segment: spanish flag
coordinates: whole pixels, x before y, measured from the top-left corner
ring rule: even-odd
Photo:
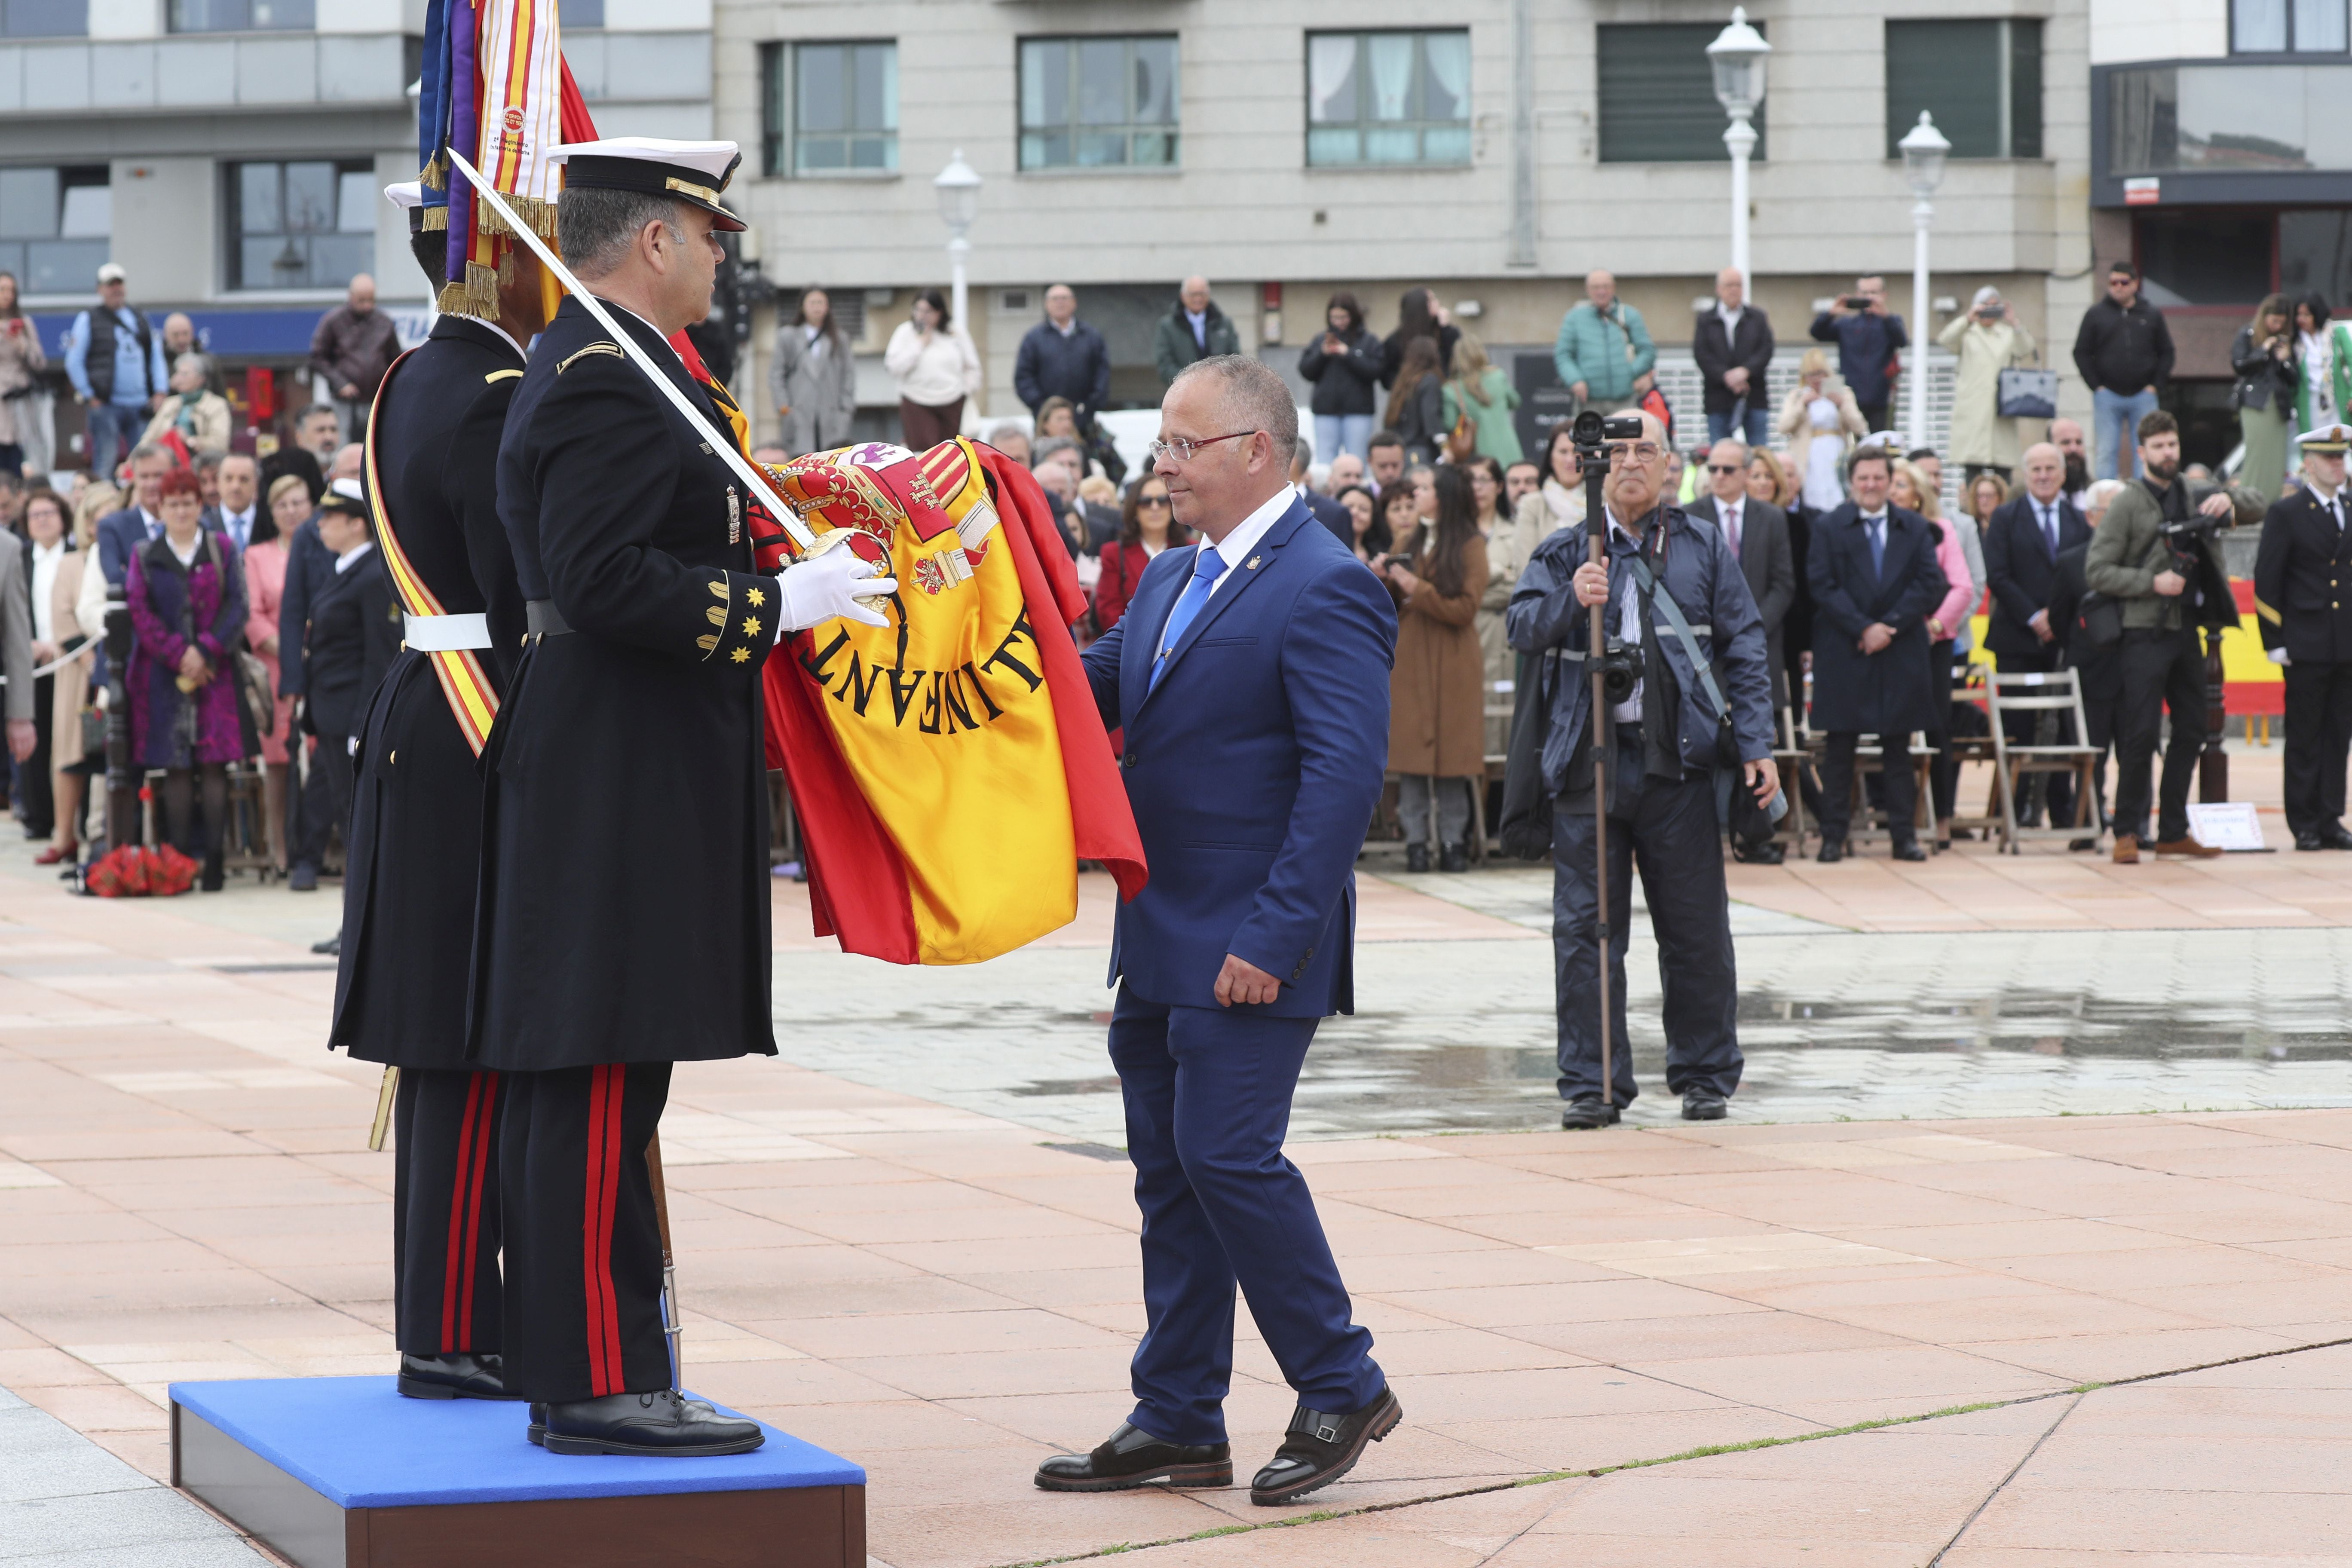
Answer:
[[[1147,873],[1139,835],[1068,626],[1087,603],[1042,493],[1024,468],[963,438],[923,453],[875,444],[801,458],[780,470],[785,498],[813,531],[856,530],[851,548],[887,563],[900,584],[880,628],[839,619],[789,637],[764,670],[770,763],[784,768],[803,832],[817,935],[838,934],[845,950],[906,964],[982,963],[1065,925],[1076,917],[1077,861],[1103,861],[1126,899],[1140,891]]]

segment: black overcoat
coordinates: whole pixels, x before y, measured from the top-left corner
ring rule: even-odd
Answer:
[[[2295,666],[2352,661],[2352,529],[2338,531],[2328,512],[2307,489],[2297,489],[2270,505],[2263,524],[2252,582],[2258,621],[2265,651],[2283,647]]]
[[[1925,621],[1948,595],[1950,586],[1936,553],[1939,534],[1935,525],[1916,512],[1888,506],[1883,566],[1874,573],[1869,538],[1856,506],[1849,501],[1819,521],[1809,543],[1807,567],[1814,603],[1812,689],[1810,727],[1815,733],[1856,732],[1901,735],[1938,727],[1948,716],[1938,711],[1930,641]],[[1866,626],[1882,622],[1895,630],[1894,641],[1875,655],[1864,655],[1857,646]]]
[[[343,931],[330,1042],[363,1059],[421,1068],[465,1068],[467,988],[479,862],[483,791],[475,754],[453,712],[429,655],[403,648],[377,689],[362,721],[347,848]],[[403,554],[445,615],[486,614],[494,645],[475,656],[493,691],[502,695],[521,649],[523,605],[496,503],[497,458],[508,408],[523,374],[525,357],[504,333],[464,316],[442,314],[425,342],[401,362],[379,392],[373,457],[381,500]]]
[[[773,640],[776,584],[755,573],[740,480],[573,297],[566,300],[539,343],[509,414],[499,464],[499,505],[526,600],[549,600],[572,630],[530,638],[488,747],[481,883],[477,905],[467,1058],[480,1067],[534,1071],[605,1063],[693,1060],[772,1053],[769,838],[761,670]],[[614,316],[725,439],[726,426],[659,332],[617,306]]]
[[[399,605],[379,549],[370,549],[340,574],[331,570],[311,604],[305,646],[307,689],[304,699],[306,725],[325,745],[346,746],[359,732],[370,701],[398,655],[402,635]]]

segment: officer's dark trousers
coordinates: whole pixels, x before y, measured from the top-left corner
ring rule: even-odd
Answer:
[[[567,1402],[671,1387],[672,1374],[660,1314],[661,1247],[646,1154],[667,1100],[671,1064],[641,1063],[499,1075],[508,1103],[502,1120],[499,1155],[505,1247],[504,1380],[509,1390],[536,1402]]]
[[[1826,737],[1822,773],[1821,831],[1825,841],[1844,841],[1850,833],[1858,732],[1830,732]],[[1891,744],[1895,757],[1879,771],[1891,844],[1901,845],[1916,842],[1917,775],[1909,753],[1908,734],[1895,737],[1880,737],[1883,750]]]
[[[2116,772],[2114,824],[2116,834],[2147,834],[2151,763],[2159,736],[2159,711],[2168,709],[2173,725],[2163,765],[2156,841],[2173,841],[2188,837],[2187,795],[2206,736],[2204,660],[2194,629],[2126,628],[2118,652],[2124,689],[2114,721]]]
[[[1613,1102],[1627,1105],[1637,1094],[1626,1026],[1624,961],[1630,936],[1631,877],[1637,862],[1659,958],[1667,1050],[1666,1084],[1675,1095],[1698,1090],[1728,1098],[1740,1082],[1743,1061],[1737,1040],[1735,966],[1713,782],[1705,774],[1673,780],[1643,776],[1639,726],[1620,725],[1615,799],[1607,826]],[[1558,1087],[1563,1100],[1601,1094],[1593,797],[1589,787],[1554,801],[1556,993],[1559,1011]]]
[[[322,868],[331,833],[339,827],[348,836],[354,787],[354,767],[347,736],[322,736],[310,753],[309,774],[302,788],[299,816],[299,831],[290,858],[291,864],[307,864],[315,870]]]
[[[2285,754],[2284,759],[2284,814],[2290,832],[2299,834],[2339,824],[2346,809],[2347,753],[2352,752],[2352,662],[2294,663],[2284,666]]]
[[[1236,1282],[1268,1349],[1303,1405],[1321,1413],[1349,1414],[1369,1405],[1386,1385],[1367,1331],[1354,1324],[1350,1303],[1304,1177],[1282,1152],[1294,1089],[1318,1020],[1263,1016],[1254,1010],[1164,1006],[1140,1000],[1122,985],[1109,1026],[1109,1054],[1120,1080],[1139,1206],[1147,1329],[1132,1360],[1133,1426],[1169,1442],[1202,1445],[1227,1440],[1223,1406],[1231,1378]]]
[[[503,1307],[499,1257],[501,1246],[499,1142],[505,1096],[499,1073],[403,1068],[395,1102],[395,1313],[397,1348],[407,1354],[497,1353],[501,1348]]]

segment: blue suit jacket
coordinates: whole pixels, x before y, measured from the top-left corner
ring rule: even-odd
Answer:
[[[1192,571],[1194,550],[1166,550],[1145,570],[1125,616],[1083,657],[1105,724],[1124,728],[1123,774],[1152,874],[1143,894],[1119,908],[1109,975],[1151,1004],[1215,1008],[1214,983],[1229,952],[1281,980],[1280,997],[1253,1011],[1301,1018],[1352,1011],[1353,868],[1383,784],[1396,616],[1387,590],[1295,497],[1246,559],[1232,563],[1219,589],[1186,630],[1156,691],[1150,678],[1160,632]]]

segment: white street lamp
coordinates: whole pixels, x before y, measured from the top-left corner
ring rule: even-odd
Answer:
[[[1744,286],[1749,284],[1749,160],[1759,138],[1750,122],[1764,97],[1769,43],[1747,21],[1744,7],[1735,7],[1730,22],[1706,48],[1713,73],[1716,96],[1732,120],[1723,137],[1732,163],[1731,265],[1740,272]]]
[[[970,250],[968,233],[976,217],[982,178],[966,162],[961,149],[957,149],[949,163],[933,180],[941,216],[951,235],[948,244],[951,275],[952,310],[955,321],[968,322],[968,298],[966,264]]]
[[[1916,126],[1896,144],[1904,158],[1906,176],[1916,198],[1912,213],[1915,225],[1913,308],[1910,330],[1914,352],[1910,390],[1909,444],[1916,448],[1927,444],[1927,378],[1926,371],[1929,325],[1929,233],[1934,212],[1931,198],[1942,180],[1951,143],[1935,128],[1930,112],[1923,110]]]

